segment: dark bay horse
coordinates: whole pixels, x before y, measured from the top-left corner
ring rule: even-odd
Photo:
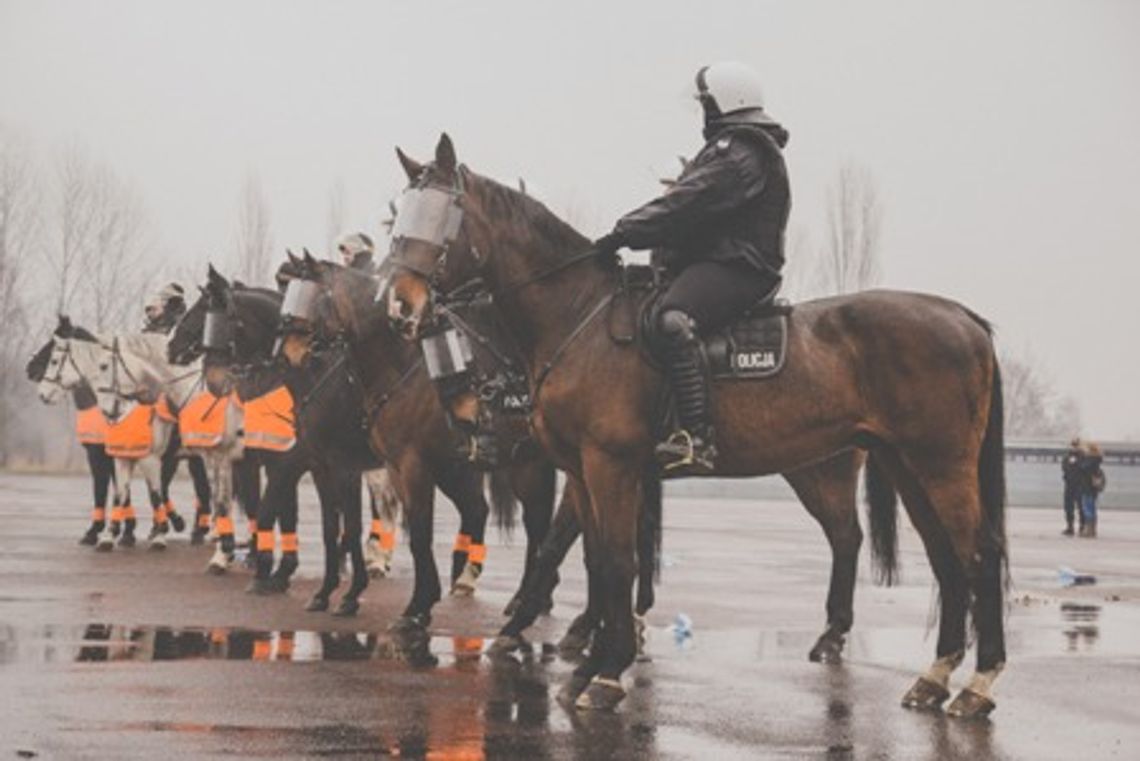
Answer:
[[[458,455],[447,420],[424,367],[418,347],[404,341],[390,329],[382,310],[375,307],[376,280],[369,275],[339,268],[367,291],[362,300],[369,308],[362,319],[355,310],[342,315],[327,298],[317,301],[311,314],[292,323],[282,343],[282,352],[292,366],[305,367],[311,360],[314,345],[331,342],[342,344],[348,352],[348,366],[361,383],[368,438],[372,448],[386,463],[405,509],[416,572],[415,591],[396,628],[412,631],[424,630],[430,624],[432,607],[440,598],[440,582],[432,551],[433,495],[436,486],[455,504],[463,516],[489,514],[483,491],[483,474]],[[549,528],[554,505],[555,471],[548,461],[538,459],[509,467],[508,479],[515,496],[522,502],[528,540],[527,567],[532,566],[538,549]],[[336,265],[307,258],[293,261],[281,270],[300,280],[316,279],[324,267],[337,269]],[[474,545],[484,546],[484,527],[464,524]],[[496,509],[513,509],[508,499],[493,499]],[[453,583],[459,569],[453,558]]]
[[[1005,663],[1003,600],[1005,575],[1003,415],[1000,373],[988,323],[960,304],[929,295],[876,291],[801,303],[789,317],[788,366],[766,382],[717,382],[714,393],[714,417],[721,449],[717,475],[752,476],[794,470],[850,448],[869,449],[883,465],[923,541],[940,590],[941,610],[936,660],[902,699],[905,706],[937,710],[949,696],[949,676],[964,658],[970,607],[978,641],[976,673],[947,709],[952,716],[981,717],[993,710],[992,685]],[[417,223],[394,237],[388,299],[390,318],[412,338],[433,313],[433,294],[450,290],[478,275],[484,279],[530,366],[535,411],[532,423],[541,442],[588,498],[581,513],[591,589],[605,598],[600,643],[567,687],[581,709],[611,709],[625,696],[619,679],[636,652],[629,592],[636,569],[637,512],[652,456],[664,379],[634,345],[614,343],[600,318],[622,279],[618,267],[591,254],[589,241],[534,200],[460,166],[450,139],[442,136],[433,162],[424,166],[398,153],[411,182],[400,216]]]
[[[183,363],[208,350],[203,345],[207,312],[225,313],[229,327],[228,362],[240,370],[236,393],[246,402],[284,383],[297,403],[294,413],[297,424],[297,441],[291,449],[282,452],[248,448],[244,459],[235,464],[242,503],[254,511],[258,533],[272,535],[275,525],[280,529],[283,549],[277,570],[272,570],[274,555],[272,546],[250,549],[256,556],[256,575],[249,591],[263,593],[284,592],[298,565],[296,535],[298,515],[297,488],[301,476],[311,471],[321,504],[325,565],[324,581],[306,607],[312,611],[328,610],[331,595],[339,585],[342,553],[350,558],[353,579],[333,615],[354,615],[359,608],[359,597],[369,582],[361,545],[361,471],[379,466],[359,434],[359,417],[342,403],[342,395],[351,395],[351,384],[333,372],[313,394],[322,368],[292,371],[269,364],[280,319],[281,295],[275,291],[232,285],[211,267],[204,292],[175,328],[167,348],[171,358]],[[260,468],[267,472],[265,495],[260,494]]]
[[[846,635],[853,623],[853,593],[862,534],[856,515],[856,480],[865,455],[853,448],[839,453],[826,460],[783,475],[810,513],[820,523],[831,546],[833,558],[830,587],[826,603],[827,625],[809,653],[810,660],[830,663],[839,662]],[[356,352],[380,365],[395,352],[405,352],[387,324],[378,318],[373,298],[378,286],[374,277],[328,263],[308,259],[301,275],[318,281],[328,293],[332,311],[325,319],[325,330],[344,333]],[[522,632],[532,624],[548,599],[557,580],[557,568],[580,533],[578,518],[570,509],[573,500],[563,501],[547,539],[533,561],[528,551],[528,567],[522,585],[524,593],[520,606],[500,632],[493,648],[497,651],[514,649],[520,645]],[[870,516],[873,534],[878,538],[873,555],[879,573],[890,581],[895,566],[894,505],[890,498],[874,500]],[[652,527],[642,526],[643,552],[639,552],[639,572],[636,611],[641,616],[652,606],[653,561],[654,543]],[[600,600],[591,597],[587,611],[574,621],[559,648],[571,652],[583,650],[600,616]],[[874,488],[877,465],[873,462],[868,465],[869,494],[878,496],[881,490]]]

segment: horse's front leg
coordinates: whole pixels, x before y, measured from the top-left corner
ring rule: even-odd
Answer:
[[[124,510],[122,505],[129,500],[130,461],[116,458],[113,460],[114,482],[114,490],[110,519],[106,521],[97,541],[96,550],[105,552],[113,549],[116,536],[121,534]]]
[[[362,539],[363,532],[362,517],[363,506],[361,486],[361,475],[357,470],[343,471],[339,477],[341,481],[344,496],[341,502],[343,513],[343,523],[342,548],[351,560],[352,578],[350,586],[332,615],[338,616],[353,616],[359,611],[359,596],[369,584],[369,575],[363,552]]]
[[[317,488],[320,505],[322,522],[322,535],[325,559],[325,575],[321,586],[307,604],[306,610],[313,612],[327,611],[329,604],[329,598],[339,584],[340,554],[338,548],[341,502],[344,498],[343,490],[337,480],[337,475],[324,465],[312,469],[313,480]]]
[[[153,550],[164,550],[167,546],[167,535],[169,531],[169,522],[168,509],[162,482],[162,460],[156,453],[143,458],[139,462],[139,467],[147,486],[150,503],[152,510],[152,527],[148,537],[149,547]]]
[[[118,543],[120,547],[133,547],[137,542],[136,538],[137,516],[132,503],[130,487],[134,472],[136,461],[131,459],[116,459],[116,466],[117,477],[121,475],[120,483],[122,483],[121,495],[121,501],[118,501],[122,530],[119,536]],[[118,469],[120,461],[122,465],[122,470]]]
[[[406,511],[409,527],[409,542],[413,557],[415,576],[413,596],[399,620],[392,626],[395,631],[425,634],[430,623],[432,607],[441,597],[441,584],[432,549],[434,483],[424,464],[418,457],[409,457],[391,472]]]
[[[215,450],[208,450],[204,455],[208,471],[212,474],[211,495],[216,532],[219,538],[215,551],[208,564],[209,573],[220,574],[228,570],[234,559],[235,549],[234,527],[231,512],[233,482],[232,475],[232,464],[228,457]]]
[[[634,616],[631,602],[633,582],[637,572],[637,543],[642,471],[636,465],[598,449],[588,449],[583,452],[584,475],[591,506],[588,523],[595,523],[595,541],[588,560],[592,594],[598,595],[602,620],[601,629],[595,636],[595,650],[602,651],[597,658],[591,652],[591,660],[597,660],[600,667],[587,689],[578,696],[574,706],[586,710],[613,710],[626,694],[620,680],[623,672],[634,660],[637,649]]]

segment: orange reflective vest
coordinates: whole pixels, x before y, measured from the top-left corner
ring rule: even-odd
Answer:
[[[137,404],[128,414],[115,423],[108,423],[105,440],[105,447],[107,454],[115,458],[130,459],[139,459],[150,453],[153,442],[152,422],[155,411],[154,405]]]
[[[202,391],[185,404],[179,415],[179,425],[183,446],[190,448],[211,448],[220,444],[224,438],[226,427],[226,415],[229,407],[230,397],[217,397],[207,391]]]
[[[84,444],[104,444],[106,439],[108,424],[100,408],[96,405],[84,410],[78,411],[76,421],[76,431],[79,441]]]
[[[296,439],[294,424],[294,405],[292,396],[285,386],[280,386],[275,390],[244,403],[245,416],[244,423],[246,447],[282,452],[287,451],[294,446]]]

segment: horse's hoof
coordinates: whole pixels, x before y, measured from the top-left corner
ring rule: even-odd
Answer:
[[[312,597],[305,607],[305,610],[309,612],[323,612],[328,610],[329,606],[329,597],[318,594]]]
[[[949,698],[949,691],[943,686],[921,675],[915,683],[906,694],[902,700],[902,706],[911,709],[926,711],[938,711],[943,703]]]
[[[984,719],[995,709],[996,705],[992,699],[966,688],[958,693],[946,710],[947,715],[959,719]]]
[[[579,657],[586,651],[590,643],[590,634],[582,634],[571,630],[566,633],[558,643],[557,647],[560,655],[565,658]]]
[[[114,547],[114,541],[109,537],[101,537],[95,546],[95,550],[99,552],[111,552]]]
[[[382,579],[387,577],[390,572],[390,568],[388,564],[377,561],[373,561],[368,564],[367,569],[369,577],[373,579]]]
[[[271,595],[285,592],[288,586],[287,582],[282,585],[281,580],[271,577],[269,578],[254,578],[246,588],[247,593],[259,595]]]
[[[625,696],[625,691],[617,680],[595,677],[584,691],[575,700],[574,707],[580,710],[605,711],[613,711]]]
[[[492,657],[505,656],[509,655],[522,648],[524,642],[521,636],[504,634],[499,634],[492,642],[487,651],[487,654]]]
[[[331,615],[338,617],[349,617],[354,616],[358,613],[360,606],[358,599],[345,597],[341,601]]]
[[[136,537],[131,533],[124,533],[118,541],[119,546],[127,548],[134,547],[137,543]]]
[[[186,524],[184,518],[179,514],[172,511],[168,513],[168,519],[174,531],[180,533],[185,530]]]
[[[202,546],[205,542],[205,532],[195,529],[190,536],[190,546]]]
[[[573,706],[578,699],[590,685],[591,677],[575,674],[571,674],[570,678],[567,680],[557,694],[557,700],[564,705],[569,706]]]
[[[458,597],[467,597],[472,596],[475,592],[478,580],[482,572],[482,566],[478,564],[467,562],[464,567],[458,578],[454,582],[450,591],[450,595]]]
[[[167,543],[164,536],[159,536],[149,541],[149,549],[152,551],[161,551],[167,549]]]
[[[830,636],[824,633],[809,652],[809,660],[816,663],[829,664],[838,664],[842,662],[842,652],[844,645],[844,639],[842,635],[836,636]]]
[[[388,628],[389,632],[401,634],[425,632],[430,624],[430,614],[422,613],[405,614],[396,619]]]
[[[207,565],[207,572],[212,575],[219,576],[224,575],[228,569],[226,565],[212,562]]]
[[[99,532],[90,530],[77,542],[81,546],[95,546],[98,544]]]

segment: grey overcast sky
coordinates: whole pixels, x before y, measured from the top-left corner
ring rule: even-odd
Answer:
[[[769,109],[792,133],[787,153],[795,201],[792,225],[822,240],[824,189],[842,161],[852,159],[872,169],[885,204],[884,286],[935,292],[960,300],[995,321],[1002,344],[1038,356],[1062,392],[1078,399],[1089,435],[1140,438],[1140,358],[1136,293],[1140,280],[1140,1],[1007,2],[477,2],[120,2],[0,1],[0,122],[31,137],[45,163],[59,146],[74,139],[136,183],[144,196],[160,242],[154,255],[178,262],[225,261],[232,247],[239,183],[251,168],[263,179],[277,245],[323,247],[330,187],[339,180],[347,188],[347,227],[373,229],[402,183],[393,145],[425,157],[446,129],[471,168],[506,181],[522,175],[552,208],[567,214],[592,236],[659,189],[655,180],[700,146],[698,116],[683,97],[695,69],[711,60],[734,59],[754,64],[766,81]]]

